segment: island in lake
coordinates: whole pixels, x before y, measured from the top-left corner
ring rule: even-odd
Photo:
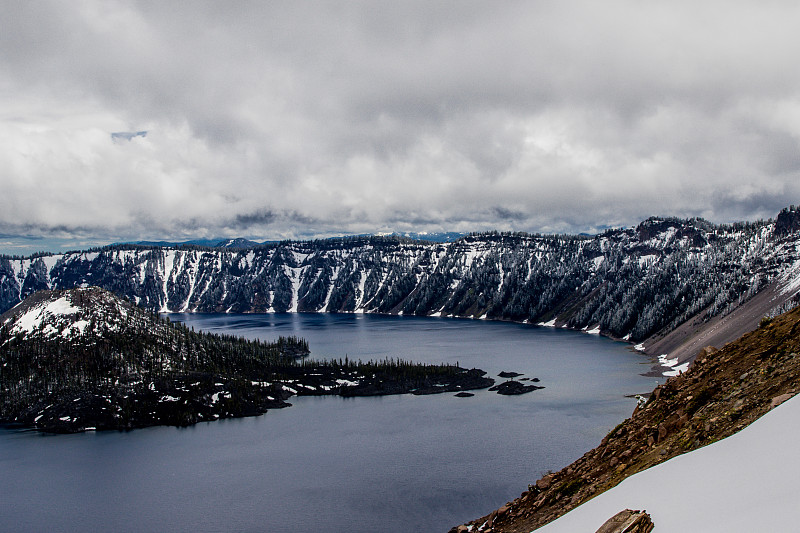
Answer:
[[[316,361],[305,358],[310,352],[306,341],[296,337],[282,337],[273,343],[200,332],[143,309],[101,288],[80,288],[66,291],[39,291],[0,317],[0,422],[62,433],[109,429],[129,429],[157,425],[187,426],[196,422],[261,414],[270,409],[290,406],[287,400],[294,395],[370,396],[403,393],[426,394],[484,389],[495,384],[484,371],[449,365],[417,364],[400,360],[369,361],[334,360]]]

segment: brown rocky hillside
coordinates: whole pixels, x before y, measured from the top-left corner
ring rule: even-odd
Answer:
[[[488,515],[454,528],[450,532],[470,530],[488,532],[529,532],[553,520],[596,495],[615,486],[628,476],[674,457],[731,435],[748,425],[778,404],[796,394],[800,383],[800,307],[771,320],[763,320],[759,328],[718,350],[710,347],[701,351],[688,371],[657,387],[643,406],[636,408],[631,416],[611,431],[598,446],[561,471],[547,475],[535,482],[518,498]]]

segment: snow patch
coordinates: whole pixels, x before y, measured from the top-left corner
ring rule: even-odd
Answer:
[[[365,271],[359,271],[359,277],[358,288],[356,296],[357,296],[357,301],[355,307],[355,313],[363,313],[363,306],[365,299],[364,289],[365,290],[366,279],[367,277]]]
[[[163,292],[164,300],[161,307],[160,312],[168,312],[169,310],[167,306],[168,294],[168,283],[171,277],[175,262],[176,250],[170,250],[165,253],[164,259],[163,282]]]
[[[83,334],[85,329],[89,324],[90,323],[86,320],[80,320],[73,323],[73,325],[68,329],[71,330],[76,330],[81,334]]]
[[[662,376],[669,377],[676,376],[688,369],[690,363],[687,362],[680,364],[677,358],[670,359],[667,354],[658,355],[658,361],[661,366],[671,368],[669,370],[662,372]]]
[[[800,290],[800,260],[798,260],[782,274],[779,279],[783,284],[780,290],[781,294],[786,295],[792,295]]]
[[[678,363],[678,358],[669,358],[667,354],[662,354],[658,356],[658,361],[661,366],[668,367],[675,367]]]
[[[685,363],[672,367],[672,370],[666,371],[661,374],[666,377],[671,377],[676,376],[682,373],[687,371],[689,367],[690,362],[685,362]]]
[[[41,326],[45,319],[53,317],[62,317],[80,312],[79,308],[75,307],[68,301],[66,297],[62,297],[54,301],[41,304],[35,306],[19,317],[16,320],[12,329],[13,333],[21,332],[30,333]]]
[[[291,306],[287,311],[291,313],[296,313],[298,308],[299,298],[299,291],[301,284],[301,278],[302,268],[295,268],[284,266],[284,274],[290,279],[292,284],[291,293]]]
[[[656,260],[660,256],[652,254],[648,255],[640,256],[638,260],[639,266],[643,268],[652,265]]]

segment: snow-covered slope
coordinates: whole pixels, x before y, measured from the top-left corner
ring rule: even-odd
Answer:
[[[11,334],[20,333],[31,333],[35,330],[41,327],[46,320],[60,320],[79,313],[80,309],[73,306],[71,302],[67,300],[67,297],[62,297],[54,301],[43,302],[35,306],[28,310],[18,318],[11,330]]]
[[[614,488],[600,495],[553,522],[537,530],[542,533],[570,533],[595,531],[609,518],[622,509],[646,509],[651,516],[657,533],[722,533],[783,532],[798,531],[797,505],[800,500],[800,463],[797,445],[800,440],[800,397],[797,396],[774,409],[740,432],[708,446],[675,458],[630,477]]]
[[[5,327],[10,335],[22,334],[27,336],[36,335],[46,338],[60,337],[70,340],[89,332],[117,332],[120,328],[120,321],[128,319],[128,313],[143,314],[140,309],[135,309],[128,303],[113,297],[110,293],[91,288],[80,288],[62,293],[43,291],[36,294],[0,316],[0,327]]]

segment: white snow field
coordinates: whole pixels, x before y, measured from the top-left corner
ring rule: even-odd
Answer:
[[[800,500],[800,455],[797,444],[800,440],[800,395],[780,405],[738,433],[708,446],[670,460],[630,477],[614,488],[600,495],[537,531],[543,533],[559,533],[594,532],[607,520],[623,509],[647,510],[655,526],[653,533],[708,533],[799,532],[798,504]]]
[[[55,301],[45,302],[34,307],[29,310],[23,315],[16,319],[12,333],[24,332],[22,333],[30,333],[40,326],[48,316],[60,317],[77,313],[81,310],[75,307],[64,297]]]

